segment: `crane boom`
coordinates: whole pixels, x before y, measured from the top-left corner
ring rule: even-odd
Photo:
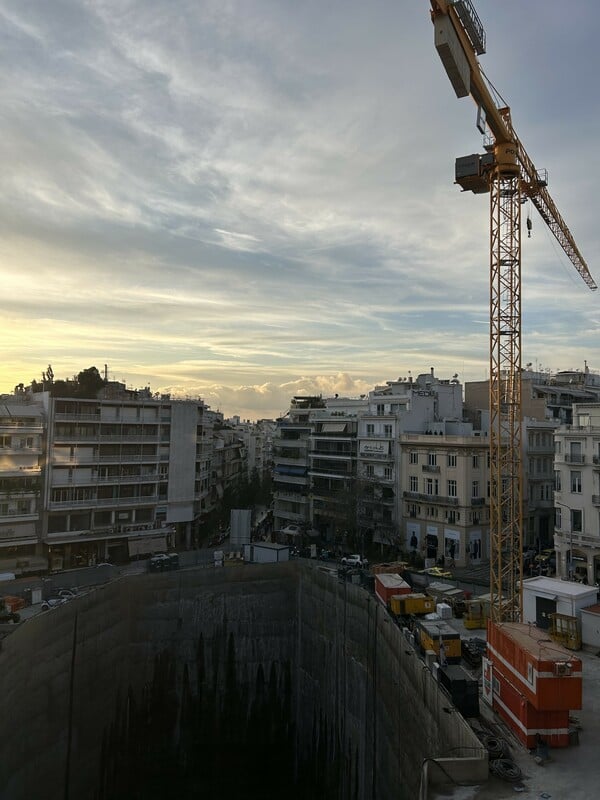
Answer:
[[[545,178],[535,167],[513,129],[509,107],[496,105],[477,58],[485,51],[485,31],[470,0],[430,0],[435,46],[458,97],[471,96],[479,108],[478,125],[482,133],[491,134],[491,143],[485,146],[488,154],[457,159],[457,182],[465,189],[490,193],[490,373],[489,392],[490,426],[490,597],[492,622],[519,621],[522,616],[521,556],[522,552],[522,484],[521,319],[521,208],[523,199],[529,198],[589,288],[593,290],[597,287],[569,230],[548,192]]]

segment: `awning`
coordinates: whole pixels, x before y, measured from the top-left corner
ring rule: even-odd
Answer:
[[[347,423],[341,422],[335,422],[331,423],[324,423],[322,426],[321,432],[326,433],[340,433],[345,432],[347,427]]]
[[[137,555],[143,555],[158,552],[166,552],[168,548],[166,540],[166,536],[159,536],[157,537],[152,537],[134,538],[128,539],[128,550],[130,556]]]

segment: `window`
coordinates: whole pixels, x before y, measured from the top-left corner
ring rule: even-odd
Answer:
[[[366,428],[366,434],[367,436],[374,435],[375,429],[374,424],[370,423],[367,423]]]
[[[384,415],[385,411],[385,405],[383,404],[377,404],[377,412],[376,412],[378,416],[383,415]]]
[[[582,510],[571,509],[571,528],[572,532],[582,532]]]
[[[473,481],[472,484],[472,492],[471,494],[472,498],[478,498],[479,496],[479,481]]]
[[[447,512],[447,521],[452,524],[456,524],[457,519],[456,517],[457,513],[455,510],[451,510]]]
[[[555,510],[555,528],[559,530],[561,529],[562,518],[561,509],[560,507],[555,507],[554,512]]]
[[[457,455],[455,454],[448,454],[447,457],[447,466],[453,468],[457,467]]]
[[[418,492],[418,477],[416,476],[410,476],[410,491],[413,492]]]
[[[418,452],[416,451],[411,451],[410,454],[410,464],[418,464]]]
[[[368,477],[373,477],[374,475],[374,466],[372,465],[367,465],[365,468],[365,475]]]
[[[387,438],[392,436],[392,425],[390,424],[385,424],[384,427],[384,434]]]
[[[456,480],[449,480],[448,483],[448,496],[451,497],[457,497],[457,484]]]
[[[433,453],[429,452],[427,457],[428,459],[428,465],[431,466],[436,466],[437,464],[437,453]]]
[[[562,444],[560,440],[556,440],[555,443],[555,454],[560,455],[562,450]]]
[[[433,495],[434,493],[433,488],[434,490],[434,482],[432,478],[427,478],[425,482],[425,486],[426,494],[429,495]]]
[[[480,516],[478,512],[473,512],[472,517],[472,525],[476,525],[480,524]]]
[[[571,471],[570,475],[571,483],[571,493],[581,493],[582,489],[581,478],[581,471]]]
[[[478,469],[479,467],[479,455],[473,455],[472,458],[472,465],[473,469]]]
[[[9,435],[0,435],[0,448],[10,448],[11,446],[11,438],[13,438]]]
[[[393,477],[393,471],[391,467],[385,467],[384,470],[384,478],[387,480],[391,480]]]

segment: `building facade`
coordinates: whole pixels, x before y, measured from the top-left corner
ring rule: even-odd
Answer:
[[[562,578],[582,581],[591,585],[600,582],[600,403],[573,404],[572,415],[572,424],[559,426],[555,433],[555,475],[554,500],[555,512],[554,543],[557,561],[557,575]]]
[[[453,423],[446,431],[423,434],[406,433],[400,435],[401,457],[401,471],[404,476],[403,491],[405,524],[404,552],[420,554],[429,567],[442,562],[445,566],[477,564],[489,558],[489,471],[488,460],[489,444],[486,436],[474,433],[469,423]]]
[[[22,394],[0,400],[0,572],[10,572],[18,575],[24,572],[41,571],[47,569],[47,561],[42,544],[41,535],[42,491],[44,444],[44,414],[42,405]]]

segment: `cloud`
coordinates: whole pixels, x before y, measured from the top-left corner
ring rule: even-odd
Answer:
[[[453,184],[454,157],[481,149],[472,102],[456,100],[435,51],[427,3],[293,2],[261,0],[110,0],[12,3],[0,0],[1,82],[3,95],[2,180],[0,187],[0,273],[3,289],[1,388],[6,390],[52,363],[56,375],[69,375],[92,364],[104,364],[128,382],[210,392],[210,402],[231,413],[281,412],[297,380],[319,394],[319,382],[342,394],[333,377],[348,374],[360,394],[375,382],[435,367],[466,379],[486,377],[488,339],[489,211],[487,198],[459,192]],[[516,0],[506,0],[502,7],[480,10],[489,35],[484,67],[511,104],[515,126],[536,164],[550,167],[551,190],[586,254],[599,250],[593,170],[599,114],[592,102],[597,48],[589,46],[594,31],[580,22],[595,13],[590,0],[573,0],[568,16],[549,9],[542,17]],[[596,306],[541,222],[534,218],[534,236],[523,243],[523,351],[527,359],[589,361],[597,338]],[[560,85],[563,114],[556,114],[555,90]],[[564,56],[558,68],[554,59],[558,45]]]

